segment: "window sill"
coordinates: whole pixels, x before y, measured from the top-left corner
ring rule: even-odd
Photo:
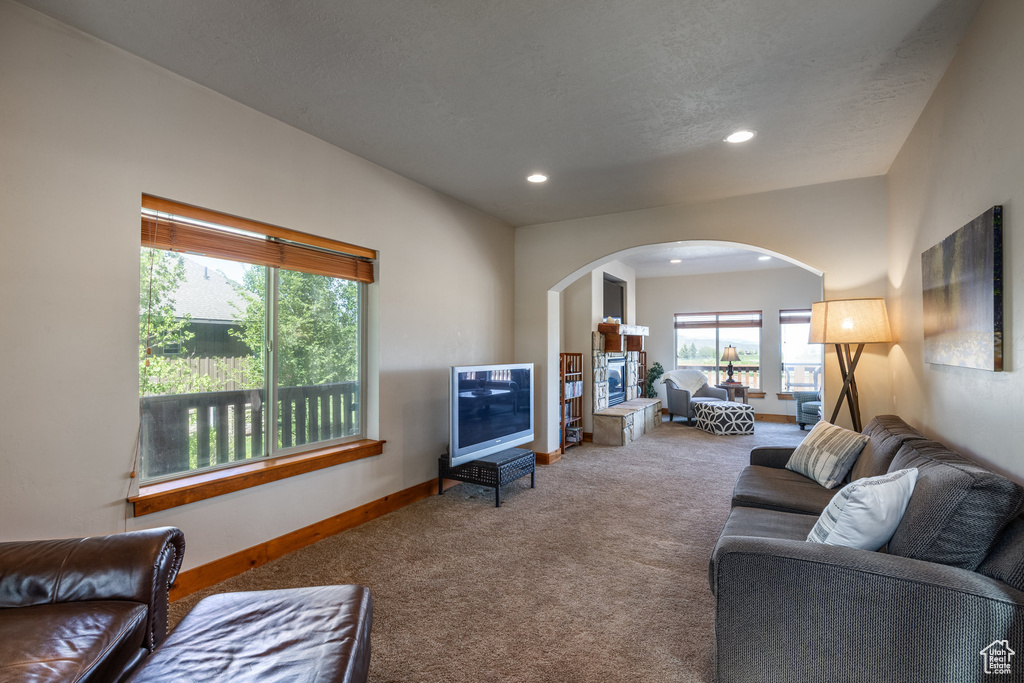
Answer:
[[[776,394],[779,400],[795,400],[793,396],[792,392],[781,392]]]
[[[747,395],[749,399],[750,398],[762,399],[765,398],[765,392],[761,391],[748,391]]]
[[[362,439],[357,441],[289,456],[246,462],[233,467],[190,475],[178,479],[140,486],[139,494],[128,499],[133,506],[136,517],[180,506],[341,464],[381,454],[385,440]]]

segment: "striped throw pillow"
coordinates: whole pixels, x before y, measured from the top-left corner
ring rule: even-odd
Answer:
[[[836,494],[822,513],[806,540],[812,542],[876,551],[889,541],[903,517],[917,481],[918,469],[911,468],[873,477],[860,479],[844,487]]]
[[[785,468],[797,472],[812,479],[827,489],[836,488],[847,475],[868,440],[868,436],[822,421],[817,423],[792,454]]]

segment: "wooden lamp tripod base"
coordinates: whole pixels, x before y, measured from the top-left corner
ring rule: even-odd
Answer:
[[[854,373],[864,347],[863,343],[858,345],[855,353],[851,356],[851,344],[840,344],[835,344],[840,370],[844,382],[829,423],[834,424],[839,413],[844,399],[848,402],[854,429],[858,433],[862,431],[861,416],[859,406],[859,397]]]

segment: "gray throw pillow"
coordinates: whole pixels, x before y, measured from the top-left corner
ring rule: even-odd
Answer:
[[[786,465],[787,469],[797,472],[812,479],[827,489],[832,489],[839,485],[847,475],[868,440],[867,436],[822,421],[818,422],[795,450]]]

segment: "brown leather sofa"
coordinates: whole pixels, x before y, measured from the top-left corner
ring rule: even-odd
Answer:
[[[104,536],[73,539],[0,543],[0,681],[44,681],[121,682],[167,637],[168,591],[181,565],[185,538],[179,529],[165,527]]]

